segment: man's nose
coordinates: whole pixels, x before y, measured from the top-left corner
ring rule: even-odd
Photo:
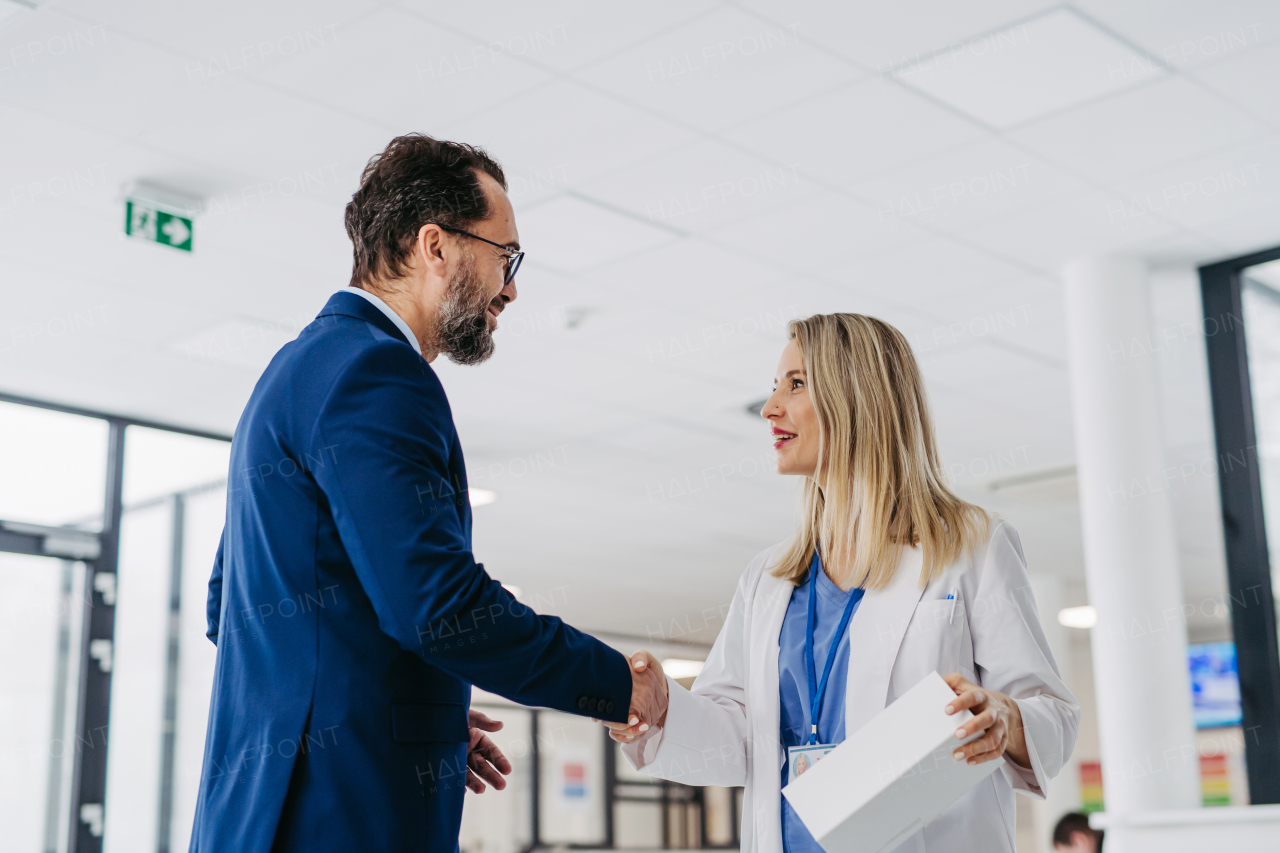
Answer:
[[[518,294],[514,279],[512,281],[504,285],[500,291],[498,296],[502,299],[504,304],[512,302],[516,299]]]

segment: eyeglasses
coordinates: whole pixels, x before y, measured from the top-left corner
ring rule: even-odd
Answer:
[[[463,230],[437,224],[442,230],[480,241],[502,250],[506,264],[504,276],[504,286],[512,282],[521,263],[525,253],[521,251],[513,250],[508,247],[478,236]]]

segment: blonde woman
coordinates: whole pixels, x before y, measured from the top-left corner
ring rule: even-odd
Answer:
[[[639,771],[691,785],[745,786],[741,833],[744,853],[823,853],[780,793],[784,784],[930,673],[938,670],[958,695],[945,712],[968,708],[975,716],[958,731],[955,758],[977,764],[1004,756],[1005,764],[898,848],[903,851],[1015,851],[1015,789],[1039,798],[1072,753],[1080,708],[1060,678],[1032,600],[1021,545],[1013,526],[956,497],[944,484],[919,369],[903,334],[880,320],[856,314],[834,314],[793,321],[763,417],[771,423],[779,473],[806,476],[801,523],[794,537],[756,556],[741,577],[724,626],[692,691],[666,679],[669,705],[657,726],[608,724],[627,758]],[[637,670],[660,665],[642,651],[632,658]],[[979,730],[986,734],[963,747],[959,741]]]

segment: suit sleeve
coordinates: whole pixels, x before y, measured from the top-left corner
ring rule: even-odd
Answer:
[[[318,418],[317,437],[334,462],[316,470],[317,481],[328,501],[345,550],[386,634],[430,663],[459,678],[514,701],[619,722],[626,720],[631,694],[630,667],[624,655],[553,617],[539,615],[518,601],[475,562],[456,502],[467,500],[467,484],[452,482],[447,461],[456,435],[444,390],[425,361],[408,356],[404,346],[390,342],[365,348],[338,375]]]
[[[225,526],[216,554],[209,583],[207,603],[207,636],[216,646],[220,626],[223,574],[223,555],[225,540]]]
[[[981,685],[1004,693],[1014,699],[1020,708],[1031,766],[1023,769],[1007,759],[1002,769],[1014,789],[1042,799],[1050,781],[1068,761],[1076,741],[1081,708],[1061,678],[1041,625],[1026,570],[1026,562],[1017,533],[1007,522],[1001,522],[994,528],[983,557],[971,617],[975,661]]]

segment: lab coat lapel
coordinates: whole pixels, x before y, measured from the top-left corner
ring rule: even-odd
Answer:
[[[846,738],[853,734],[886,707],[891,672],[908,625],[923,591],[919,585],[922,557],[921,548],[905,548],[894,576],[887,588],[867,591],[849,627],[848,640],[851,645],[846,693]]]
[[[773,736],[776,740],[779,724],[779,690],[778,671],[779,641],[781,629],[794,586],[791,582],[774,576],[766,571],[762,573],[754,602],[754,625],[751,631],[749,660],[753,662],[755,693],[751,707],[759,710],[760,733]]]
[[[791,582],[776,577],[765,571],[760,578],[754,599],[752,625],[749,629],[749,669],[753,677],[748,688],[748,707],[752,709],[754,765],[754,809],[759,810],[758,817],[771,816],[766,820],[758,821],[756,829],[763,850],[772,850],[780,846],[780,792],[778,776],[782,764],[779,742],[780,710],[778,666],[780,633],[794,586]]]

